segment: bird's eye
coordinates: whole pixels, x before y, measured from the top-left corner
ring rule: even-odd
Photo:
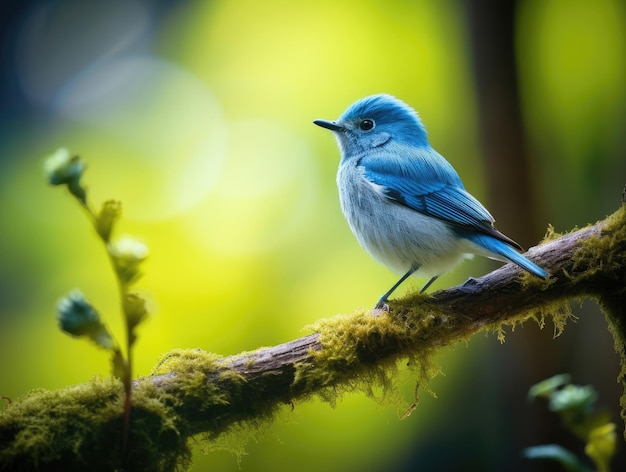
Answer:
[[[366,119],[359,123],[359,128],[364,131],[368,131],[374,128],[375,126],[374,120]]]

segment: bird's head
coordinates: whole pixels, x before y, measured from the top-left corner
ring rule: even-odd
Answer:
[[[428,146],[426,130],[416,112],[402,101],[388,94],[379,94],[363,98],[350,105],[337,121],[315,120],[314,124],[333,131],[338,141],[344,159],[348,158],[387,144],[393,142],[415,146]]]

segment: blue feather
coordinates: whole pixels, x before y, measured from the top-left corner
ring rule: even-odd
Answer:
[[[467,239],[484,248],[503,257],[512,262],[518,265],[529,272],[541,278],[545,279],[549,276],[548,272],[531,261],[510,246],[499,240],[487,235],[477,233],[473,234],[468,233],[463,235]]]
[[[464,228],[487,234],[519,249],[518,244],[495,229],[493,225],[495,220],[479,201],[466,191],[456,171],[444,158],[431,148],[418,150],[402,146],[396,146],[391,150],[362,157],[358,161],[358,165],[363,167],[365,177],[373,184],[379,187],[385,196],[414,210]],[[389,159],[394,155],[400,155],[404,159]],[[389,151],[394,153],[388,156]]]

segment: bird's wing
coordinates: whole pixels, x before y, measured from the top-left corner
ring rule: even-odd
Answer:
[[[462,230],[477,231],[494,237],[506,243],[519,248],[519,245],[495,229],[493,217],[476,198],[466,191],[456,171],[443,157],[431,149],[422,151],[410,150],[410,158],[380,155],[371,155],[362,157],[357,164],[363,168],[365,177],[377,191],[389,199],[422,213],[445,221]]]

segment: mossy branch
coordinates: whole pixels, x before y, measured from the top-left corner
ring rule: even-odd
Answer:
[[[172,470],[183,468],[189,461],[188,437],[205,432],[211,439],[241,424],[256,424],[270,419],[280,406],[318,394],[332,402],[340,392],[357,389],[371,394],[372,385],[382,387],[384,392],[393,391],[397,360],[406,359],[416,369],[423,385],[437,371],[430,358],[441,347],[466,339],[476,332],[487,329],[502,333],[502,328],[532,318],[542,322],[549,315],[559,332],[568,318],[568,299],[595,298],[604,310],[623,366],[617,377],[626,389],[626,211],[624,207],[601,222],[562,236],[550,234],[547,241],[529,251],[527,255],[549,271],[553,277],[544,282],[522,273],[514,266],[507,265],[482,277],[431,295],[413,295],[391,303],[391,313],[375,313],[365,310],[320,321],[311,327],[313,334],[276,346],[225,358],[199,350],[176,350],[165,355],[149,376],[135,380],[133,386],[133,409],[128,451],[122,454],[124,388],[116,379],[96,379],[89,383],[55,391],[37,391],[7,406],[0,416],[0,470],[81,470],[89,463],[89,470]],[[622,395],[622,415],[626,421],[626,395]]]

